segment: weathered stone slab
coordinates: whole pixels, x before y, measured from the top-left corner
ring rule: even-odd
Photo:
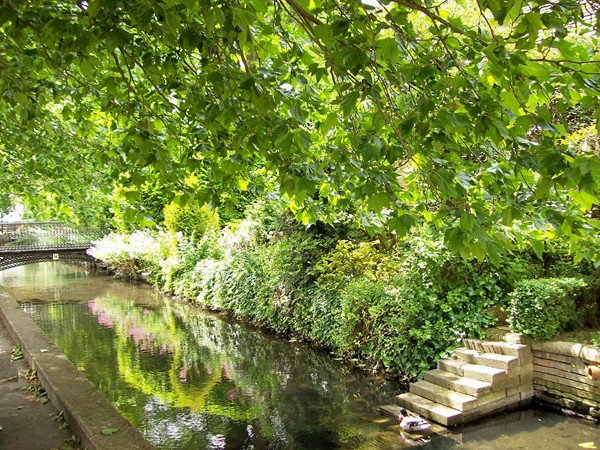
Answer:
[[[425,380],[451,390],[475,397],[491,392],[491,384],[483,381],[459,376],[449,372],[438,369],[434,369],[425,373],[424,378]]]
[[[482,364],[487,366],[505,370],[508,372],[520,368],[521,362],[518,357],[500,354],[494,354],[488,353],[486,354],[482,354],[475,358],[475,364]]]
[[[398,420],[401,415],[400,409],[401,407],[397,405],[383,405],[378,408],[380,412],[387,416],[396,420]]]
[[[476,350],[465,348],[457,348],[453,352],[457,359],[471,364],[482,365],[507,370],[507,371],[516,369],[523,363],[531,363],[531,355],[529,358],[521,359],[517,356],[507,355],[500,353],[481,352]]]
[[[520,392],[521,400],[521,406],[523,406],[527,405],[531,403],[535,395],[535,392],[532,384],[531,387],[527,390]]]
[[[502,354],[510,356],[516,356],[521,358],[531,353],[531,348],[527,345],[513,342],[499,341],[484,341],[476,339],[464,339],[463,344],[465,348],[485,353],[491,353]]]
[[[496,402],[507,397],[506,390],[502,391],[492,392],[481,397],[477,398],[477,410],[481,409],[490,403]]]
[[[468,363],[473,363],[473,361],[476,355],[480,354],[481,353],[477,350],[470,349],[465,347],[461,347],[463,348],[458,348],[453,351],[453,355],[459,360],[464,361]]]
[[[579,358],[584,360],[587,362],[591,362],[600,363],[600,347],[591,345],[586,345],[577,343],[557,341],[546,341],[544,342],[540,342],[532,343],[532,349],[536,351]]]
[[[576,363],[585,365],[586,363],[584,360],[578,357],[564,354],[552,353],[541,351],[534,351],[533,354],[534,360],[539,359],[545,359],[547,360],[561,362],[569,364]]]
[[[463,376],[487,382],[493,384],[500,383],[505,381],[507,377],[507,373],[505,370],[484,366],[471,364],[467,364],[463,366]]]
[[[561,377],[546,373],[536,373],[536,381],[543,380],[549,381],[558,384],[571,387],[575,389],[587,392],[594,393],[600,398],[600,387],[590,385],[582,382]]]
[[[448,407],[461,411],[466,411],[477,407],[477,399],[474,397],[447,389],[424,380],[410,384],[410,392]]]
[[[460,376],[464,376],[464,367],[467,363],[455,359],[445,358],[438,361],[438,369]]]
[[[429,419],[445,426],[454,426],[462,423],[463,413],[455,409],[436,403],[412,393],[399,394],[395,399],[396,403],[417,414],[422,417]]]

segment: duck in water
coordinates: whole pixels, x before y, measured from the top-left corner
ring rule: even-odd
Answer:
[[[419,417],[413,416],[409,416],[407,410],[404,408],[400,408],[400,414],[398,418],[400,425],[401,429],[406,432],[416,434],[422,434],[427,433],[431,429],[431,425],[425,420]]]

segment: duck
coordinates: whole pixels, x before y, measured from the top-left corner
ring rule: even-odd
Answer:
[[[407,411],[403,406],[400,410],[400,414],[398,418],[402,430],[408,432],[408,433],[421,434],[428,432],[431,428],[431,424],[429,424],[426,420],[419,417],[413,416],[409,416]]]

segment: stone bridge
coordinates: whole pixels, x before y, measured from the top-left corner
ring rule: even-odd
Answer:
[[[25,221],[21,222],[0,222],[0,270],[32,263],[50,261],[83,261],[92,262],[97,261],[91,256],[87,252],[94,240],[100,239],[105,234],[102,230],[78,227],[59,222],[34,222]]]

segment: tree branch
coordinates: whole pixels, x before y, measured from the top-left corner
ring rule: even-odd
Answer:
[[[284,0],[287,4],[291,6],[301,17],[310,22],[316,25],[324,25],[321,21],[309,12],[307,11],[300,5],[294,0]]]
[[[465,30],[451,23],[428,9],[409,0],[391,0],[410,9],[418,11],[422,13],[428,17],[433,21],[442,24],[446,26],[456,33],[466,36],[468,35]],[[479,37],[475,38],[471,36],[467,36],[471,39],[475,39],[480,42],[485,43],[485,41]]]

